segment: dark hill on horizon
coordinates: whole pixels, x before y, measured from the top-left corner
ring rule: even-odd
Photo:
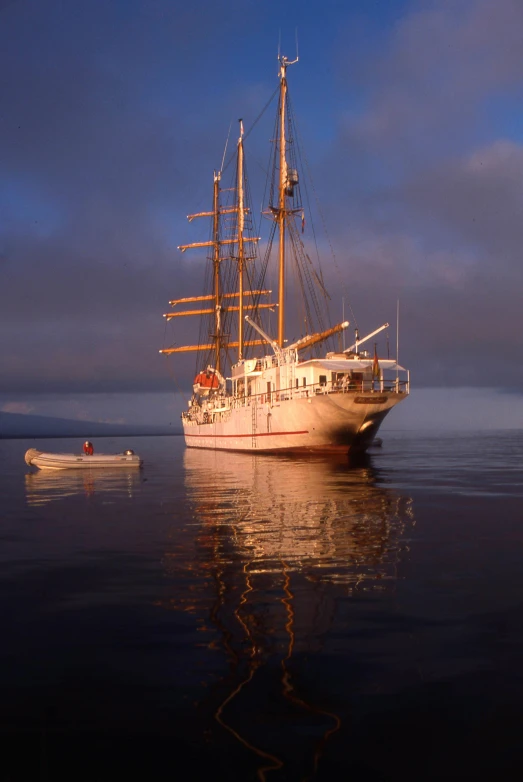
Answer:
[[[0,439],[17,438],[30,438],[43,437],[47,438],[70,437],[78,437],[83,438],[121,436],[172,435],[181,434],[181,426],[151,426],[105,423],[26,414],[0,412]]]

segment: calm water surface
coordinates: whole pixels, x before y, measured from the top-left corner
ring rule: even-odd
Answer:
[[[523,432],[445,436],[388,433],[366,461],[352,466],[342,459],[257,456],[186,450],[180,437],[97,440],[97,451],[116,452],[131,446],[145,459],[143,470],[107,473],[41,472],[25,466],[23,456],[28,447],[71,452],[82,444],[74,440],[0,441],[0,603],[1,619],[0,670],[1,780],[117,780],[136,776],[229,780],[424,780],[489,778],[521,779],[523,739]]]

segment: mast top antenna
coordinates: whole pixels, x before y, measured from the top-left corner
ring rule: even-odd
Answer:
[[[232,125],[232,121],[229,126],[229,129],[226,140],[220,169],[215,176],[217,176],[218,181],[220,179],[224,169],[225,159],[231,131]]]
[[[294,60],[290,61],[285,55],[279,55],[278,59],[280,63],[280,76],[281,78],[285,77],[286,70],[288,66],[297,63],[299,59],[297,55]]]
[[[280,64],[280,77],[284,76],[288,66],[296,63],[299,61],[298,46],[298,33],[296,27],[295,34],[296,54],[295,59],[291,61],[285,56],[281,54],[281,32],[280,30],[278,45],[278,60]]]

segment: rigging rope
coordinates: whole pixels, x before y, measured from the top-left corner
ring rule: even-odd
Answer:
[[[299,149],[300,155],[300,159],[303,159],[305,164],[303,167],[307,172],[316,203],[317,210],[321,220],[325,236],[329,245],[330,250],[338,276],[343,295],[347,302],[355,328],[358,328],[355,314],[348,298],[346,286],[337,259],[327,228],[325,218],[317,192],[314,184],[308,159],[305,152],[301,153],[304,148],[299,127],[295,120],[296,131],[300,141]],[[311,212],[308,196],[307,188],[305,188],[306,191],[309,213]],[[318,251],[315,232],[313,226],[313,232],[317,251]]]

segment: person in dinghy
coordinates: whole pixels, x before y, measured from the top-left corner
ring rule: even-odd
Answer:
[[[86,440],[83,446],[83,451],[85,455],[93,455],[94,453],[94,449],[93,445],[90,441]]]

